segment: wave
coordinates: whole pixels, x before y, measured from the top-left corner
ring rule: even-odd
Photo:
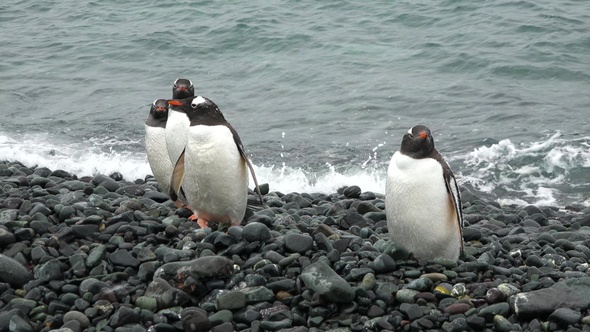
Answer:
[[[581,205],[590,206],[590,137],[565,137],[558,132],[543,141],[516,144],[507,139],[475,148],[467,153],[443,153],[454,170],[460,184],[472,189],[481,196],[504,205],[526,205],[531,204],[545,206]],[[120,172],[126,180],[145,179],[151,172],[145,153],[137,148],[142,142],[110,138],[95,138],[79,142],[59,141],[45,133],[9,137],[0,133],[0,155],[3,159],[18,161],[28,167],[43,166],[52,169],[61,169],[80,176]],[[293,167],[287,158],[276,164],[254,166],[259,183],[269,183],[270,190],[284,193],[295,192],[306,192],[333,193],[343,186],[359,185],[363,191],[370,191],[382,195],[385,190],[387,160],[370,160],[347,166],[330,164],[316,165],[313,169]],[[374,153],[378,146],[368,153]],[[135,149],[124,149],[131,146]]]
[[[559,132],[554,134],[546,140],[539,142],[516,144],[507,139],[502,140],[492,145],[476,148],[471,152],[457,158],[461,159],[466,169],[462,174],[463,182],[471,184],[475,188],[482,192],[496,194],[499,204],[530,204],[550,206],[564,204],[567,200],[590,206],[590,198],[589,193],[590,185],[590,137],[565,137]]]

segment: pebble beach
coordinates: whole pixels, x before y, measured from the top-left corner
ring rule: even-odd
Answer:
[[[464,219],[465,256],[456,261],[442,259],[418,263],[406,249],[388,239],[383,194],[363,191],[362,184],[345,187],[333,193],[284,193],[273,191],[272,183],[261,185],[265,206],[251,193],[245,220],[240,227],[200,229],[186,209],[176,209],[151,176],[141,179],[123,179],[120,173],[87,175],[40,167],[26,167],[17,161],[1,161],[0,172],[0,331],[126,332],[167,331],[334,331],[590,331],[590,208],[579,205],[555,207],[529,206],[504,206],[483,199],[471,188],[462,188]]]

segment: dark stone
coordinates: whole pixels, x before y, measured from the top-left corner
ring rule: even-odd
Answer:
[[[16,238],[14,234],[7,230],[3,228],[0,228],[0,248],[4,248],[16,242]],[[1,281],[1,276],[0,279]]]
[[[344,189],[342,193],[345,196],[348,198],[359,198],[361,194],[362,191],[360,187],[355,185],[351,186],[349,186]]]
[[[322,261],[318,261],[307,266],[302,272],[300,277],[308,288],[312,289],[323,297],[329,301],[341,303],[346,303],[350,302],[354,299],[355,295],[353,288],[328,265]]]
[[[71,178],[72,176],[70,173],[64,170],[57,169],[59,170],[55,170],[49,174],[49,176],[53,176],[63,178]]]
[[[2,203],[2,208],[9,209],[19,209],[22,204],[24,201],[22,198],[18,197],[7,197]]]
[[[95,186],[96,187],[101,186],[111,192],[115,192],[120,187],[118,183],[113,179],[103,174],[97,174],[92,178],[92,182]]]
[[[190,307],[184,309],[181,314],[182,327],[186,331],[208,331],[211,327],[211,323],[208,317],[207,312],[203,309],[195,307]]]
[[[518,294],[510,298],[510,305],[512,309],[520,319],[529,319],[548,316],[558,308],[568,308],[574,310],[587,309],[590,305],[590,277],[564,280],[557,283],[550,287]]]
[[[302,234],[290,232],[284,238],[284,244],[286,252],[293,252],[303,254],[307,251],[311,249],[313,244],[313,239],[307,234]]]
[[[400,306],[400,311],[411,321],[421,318],[424,314],[422,310],[419,305],[415,304],[406,303],[402,303]]]
[[[561,326],[573,325],[579,322],[583,315],[577,310],[573,310],[569,308],[558,308],[553,312],[549,315],[548,320],[556,323]]]
[[[117,250],[109,255],[109,260],[113,265],[127,267],[137,268],[142,263],[138,259],[134,257],[126,250],[122,249]]]
[[[144,295],[150,297],[156,298],[158,305],[158,309],[163,309],[182,305],[188,302],[190,298],[188,294],[181,290],[171,286],[168,282],[163,279],[159,278],[155,278],[148,286]]]
[[[138,323],[140,321],[140,317],[136,311],[128,307],[124,306],[120,306],[111,317],[109,324],[112,327],[117,327],[122,326],[128,324]]]
[[[392,272],[396,270],[397,266],[394,259],[389,255],[383,254],[379,254],[373,261],[368,264],[368,267],[374,270],[376,274],[387,273]]]
[[[367,226],[367,220],[360,214],[356,212],[352,212],[348,211],[340,220],[340,226],[345,229],[350,229],[352,226],[365,227]]]
[[[143,196],[145,198],[147,198],[159,203],[163,203],[167,201],[169,198],[167,194],[157,191],[153,190],[151,191],[146,191]]]
[[[62,279],[62,266],[58,259],[52,259],[43,264],[40,268],[35,271],[34,275],[36,279],[46,282],[51,280]]]
[[[464,227],[463,230],[463,237],[465,241],[467,241],[480,240],[482,237],[482,233],[478,228],[474,227]]]

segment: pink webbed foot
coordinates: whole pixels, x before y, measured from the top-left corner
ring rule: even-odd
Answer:
[[[202,229],[209,227],[208,225],[208,221],[206,219],[200,218],[197,217],[197,223],[200,227]]]

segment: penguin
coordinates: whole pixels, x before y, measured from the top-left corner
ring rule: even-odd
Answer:
[[[169,109],[167,127],[165,140],[170,160],[175,161],[178,159],[182,150],[186,144],[186,134],[190,124],[187,115],[174,109]],[[172,99],[184,99],[194,97],[194,87],[191,81],[187,79],[179,78],[173,83],[173,94]]]
[[[172,91],[173,89],[173,95],[172,99],[182,99],[190,97],[194,97],[195,94],[194,87],[191,81],[187,79],[182,78],[178,78],[174,83],[173,86]]]
[[[463,238],[462,234],[463,218],[460,192],[453,172],[440,154],[435,148],[431,132],[425,125],[415,125],[403,137],[400,150],[394,153],[388,167],[386,183],[386,197],[385,204],[388,230],[392,240],[405,246],[421,263],[439,257],[456,260],[463,254]]]
[[[188,121],[189,125],[185,132],[176,132],[179,136],[184,135],[187,139],[176,161],[170,184],[170,195],[173,199],[179,194],[184,194],[201,228],[208,227],[208,221],[217,221],[222,226],[239,225],[244,217],[246,210],[249,178],[248,173],[248,168],[258,190],[261,205],[263,205],[262,197],[254,170],[248,158],[238,133],[224,117],[217,105],[209,99],[201,96],[182,99],[167,100],[170,110],[185,116]],[[168,137],[169,126],[166,131]]]
[[[168,193],[172,172],[174,167],[169,155],[166,140],[165,129],[167,125],[169,113],[169,108],[167,103],[167,99],[157,99],[152,104],[148,118],[145,124],[145,146],[149,164],[153,174],[160,185],[161,189],[164,193]],[[191,81],[187,79],[179,78],[173,83],[172,92],[172,99],[185,98],[194,96],[194,87]],[[183,197],[179,201],[175,201],[176,206],[180,207],[185,203]]]
[[[165,194],[169,192],[170,179],[172,175],[173,167],[172,163],[168,155],[165,138],[165,130],[169,109],[168,104],[166,99],[156,99],[152,104],[149,115],[145,123],[145,147],[148,161],[153,174]]]

